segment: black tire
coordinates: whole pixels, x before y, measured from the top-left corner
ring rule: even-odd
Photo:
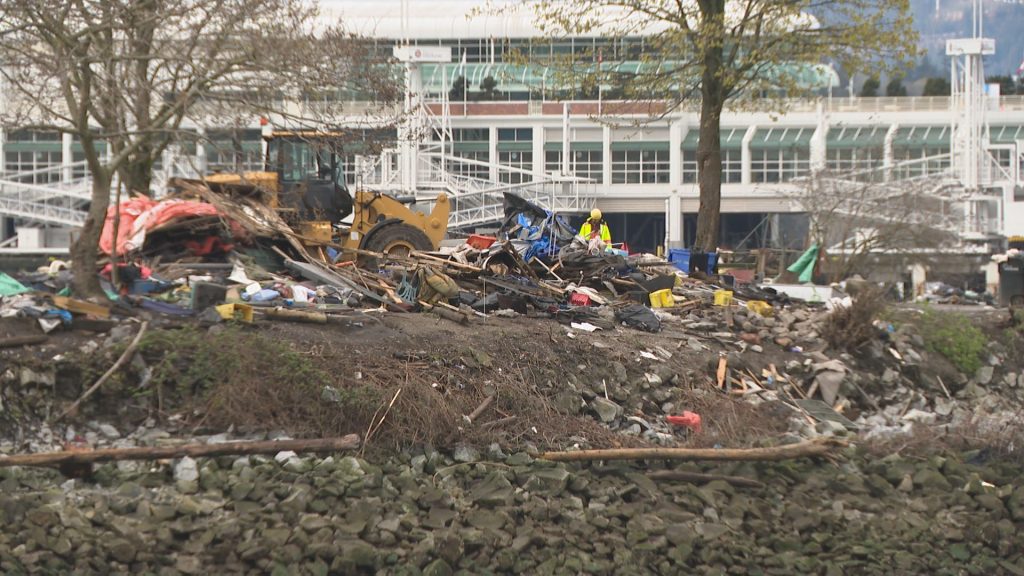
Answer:
[[[428,251],[433,250],[433,244],[423,231],[408,224],[397,223],[385,226],[373,232],[366,240],[364,244],[364,249],[373,252],[383,253],[394,256],[406,256],[412,251]],[[372,268],[378,265],[377,258],[367,257],[362,262],[363,267]]]

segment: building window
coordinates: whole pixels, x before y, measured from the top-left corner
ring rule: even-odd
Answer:
[[[456,128],[452,130],[452,140],[455,142],[489,142],[489,128]],[[440,140],[440,135],[435,131],[435,140]]]
[[[225,172],[229,173],[249,171],[258,171],[263,169],[262,153],[259,146],[244,146],[239,149],[232,148],[229,143],[217,142],[207,147],[207,167],[212,172]]]
[[[528,172],[532,170],[533,156],[532,152],[522,151],[498,151],[499,161],[502,166],[524,170]],[[532,176],[528,173],[513,171],[499,170],[499,181],[504,183],[513,184],[518,184],[532,180]]]
[[[61,176],[62,152],[58,151],[7,151],[4,156],[4,170],[8,173],[9,177],[19,182],[37,184],[45,184],[60,181]]]
[[[545,152],[545,171],[551,173],[560,174],[562,169],[561,163],[562,157],[562,150],[549,150]]]
[[[570,153],[571,158],[570,171],[578,177],[590,179],[600,182],[603,177],[603,152],[600,150],[577,150]]]
[[[742,183],[742,153],[740,149],[729,149],[721,151],[723,171],[722,183]]]
[[[499,142],[533,142],[533,132],[531,128],[499,128],[497,132]]]
[[[451,172],[458,175],[485,180],[490,180],[490,169],[488,165],[463,162],[456,160],[452,160],[450,168]],[[477,162],[488,163],[490,160],[488,151],[459,151],[457,150],[453,152],[453,156]]]
[[[7,136],[8,142],[62,142],[62,136],[59,132],[51,131],[18,130],[10,132]],[[78,141],[78,137],[74,137],[72,141]]]
[[[698,182],[698,167],[695,150],[684,150],[682,154],[682,182],[690,184]]]
[[[809,171],[809,150],[801,148],[785,148],[781,149],[757,149],[751,150],[751,177],[753,183],[771,183],[784,182],[805,174]]]
[[[570,163],[568,167],[569,174],[581,178],[592,179],[600,183],[603,179],[603,152],[599,150],[572,150],[570,154]],[[545,171],[551,173],[561,173],[562,150],[548,150],[545,154]]]
[[[883,151],[878,148],[843,148],[839,149],[828,149],[826,156],[826,168],[831,171],[840,172],[863,170],[877,167],[881,165],[883,155]]]
[[[893,149],[894,161],[897,166],[894,173],[898,179],[917,177],[940,174],[948,170],[950,166],[949,149],[944,147],[900,147]]]
[[[721,149],[722,173],[722,183],[740,183],[742,180],[742,158],[740,149]],[[696,150],[684,150],[682,156],[682,182],[685,183],[693,184],[698,182],[698,169],[697,154]]]
[[[668,150],[618,150],[612,152],[612,184],[646,184],[669,183],[670,166]]]

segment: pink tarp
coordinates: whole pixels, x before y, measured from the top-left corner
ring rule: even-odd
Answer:
[[[146,232],[177,219],[218,215],[216,208],[212,204],[189,200],[172,200],[156,201],[146,197],[139,196],[123,202],[118,206],[111,206],[108,210],[100,240],[100,248],[105,254],[110,254],[113,246],[113,225],[115,210],[119,210],[120,214],[117,242],[117,254],[125,254],[141,247],[145,241]]]

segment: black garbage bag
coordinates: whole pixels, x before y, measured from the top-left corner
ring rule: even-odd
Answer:
[[[628,306],[617,311],[615,315],[617,321],[625,324],[630,327],[640,330],[655,333],[660,331],[661,327],[661,321],[651,309],[643,305],[636,304]]]

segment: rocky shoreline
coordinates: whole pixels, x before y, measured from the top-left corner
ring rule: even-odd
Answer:
[[[347,455],[319,458],[294,456],[191,459],[152,464],[108,464],[97,469],[94,481],[66,480],[55,471],[16,468],[0,469],[0,569],[5,574],[201,574],[215,566],[218,574],[555,574],[1023,574],[1024,486],[1019,485],[1021,465],[985,460],[985,453],[915,459],[892,456],[879,459],[852,448],[837,463],[809,461],[676,466],[681,470],[745,476],[763,482],[763,488],[737,488],[718,480],[703,485],[650,479],[646,473],[664,465],[632,463],[568,465],[540,460],[523,451],[506,456],[496,445],[482,454],[460,449],[449,456],[433,450],[402,453],[375,463]]]

